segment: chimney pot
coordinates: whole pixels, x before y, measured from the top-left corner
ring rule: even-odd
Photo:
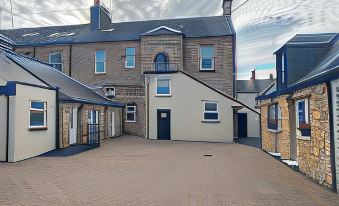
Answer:
[[[100,0],[94,0],[94,5],[100,5]]]
[[[256,70],[255,69],[251,71],[252,73],[251,80],[255,80],[256,78]]]

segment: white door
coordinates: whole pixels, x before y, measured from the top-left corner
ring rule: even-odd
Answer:
[[[115,114],[113,110],[111,113],[111,121],[110,124],[111,122],[110,128],[111,126],[111,137],[114,137],[116,135],[115,126]]]
[[[1,121],[0,128],[0,161],[6,161],[7,151],[7,98],[4,96],[0,96],[0,123]]]
[[[70,117],[70,121],[69,138],[69,143],[70,145],[78,143],[77,142],[77,118],[78,108],[73,108],[71,111]]]

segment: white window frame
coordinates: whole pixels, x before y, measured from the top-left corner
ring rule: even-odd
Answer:
[[[199,58],[200,64],[200,71],[215,71],[215,46],[213,45],[200,45],[199,49],[200,59]],[[202,56],[202,51],[201,53],[203,47],[212,47],[214,52],[213,51],[213,56],[209,58],[206,57],[206,58]],[[212,68],[203,68],[203,59],[211,59],[212,61]]]
[[[106,50],[102,49],[98,50],[96,50],[95,53],[95,74],[105,74],[106,72]],[[97,72],[97,63],[102,63],[101,61],[97,61],[97,52],[98,52],[100,51],[104,51],[104,63],[103,61],[104,65],[104,71],[102,72]]]
[[[309,115],[310,115],[309,106],[309,99],[307,98],[303,99],[301,99],[297,100],[295,105],[296,109],[295,107],[296,115],[296,125],[298,129],[300,125],[299,124],[299,103],[303,101],[305,101],[305,120],[307,124],[310,124]]]
[[[115,99],[116,93],[116,88],[114,87],[106,87],[104,88],[105,92],[104,90],[105,94],[105,96],[108,97],[109,96],[113,96]],[[109,89],[114,92],[111,93],[107,93],[107,89]]]
[[[219,102],[217,101],[211,101],[207,100],[209,101],[203,101],[203,112],[204,110],[203,115],[203,122],[219,122],[220,120],[219,106]],[[215,103],[217,107],[216,110],[217,111],[206,111],[206,104],[209,103]],[[209,119],[205,119],[205,113],[211,113],[215,114],[215,112],[218,116],[218,119],[213,120]]]
[[[281,69],[281,81],[284,85],[285,83],[285,54],[282,54],[282,58]]]
[[[126,122],[129,123],[135,123],[136,121],[136,111],[137,107],[135,106],[126,106]],[[127,119],[128,117],[127,113],[128,114],[133,114],[134,116],[134,120],[129,120]],[[134,111],[128,111],[128,108],[133,108]]]
[[[126,55],[125,60],[125,68],[130,69],[134,69],[136,66],[136,48],[134,47],[127,47],[125,50],[125,57]],[[132,56],[134,57],[133,62],[134,62],[133,66],[128,66],[128,64],[127,57],[131,57]],[[134,49],[134,55],[127,55],[127,49]]]
[[[171,84],[171,79],[167,78],[157,78],[156,81],[156,85],[155,90],[156,96],[164,97],[168,97],[172,95]],[[158,94],[158,83],[159,79],[160,81],[163,80],[167,80],[169,83],[169,94]]]
[[[29,114],[29,129],[36,129],[43,128],[47,128],[47,102],[43,101],[36,100],[33,100],[29,101],[29,109],[30,107]],[[43,112],[44,114],[44,125],[35,126],[31,126],[31,112],[34,111]],[[42,109],[32,108],[32,103],[35,103],[33,102],[42,103],[44,104],[44,109]]]
[[[63,64],[63,52],[53,52],[49,53],[49,64],[52,65],[61,65],[61,71],[62,73],[64,69]],[[51,56],[53,55],[57,55],[55,54],[60,54],[61,58],[61,63],[52,63],[51,60]]]

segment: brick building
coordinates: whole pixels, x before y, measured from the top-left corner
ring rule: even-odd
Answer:
[[[331,34],[323,34],[297,35],[276,52],[277,78],[276,84],[272,88],[257,99],[260,103],[262,118],[261,117],[262,133],[262,146],[264,150],[280,155],[283,160],[287,160],[297,166],[300,171],[323,185],[337,191],[339,187],[339,140],[338,119],[339,107],[338,103],[339,93],[339,35],[335,33]]]
[[[115,23],[111,23],[110,12],[98,1],[94,1],[94,5],[90,8],[91,12],[90,24],[66,26],[58,26],[38,28],[29,28],[10,30],[2,30],[0,33],[11,37],[17,44],[16,52],[34,57],[49,63],[59,70],[113,99],[127,104],[123,124],[125,133],[145,137],[145,88],[143,72],[151,70],[183,70],[196,78],[228,95],[234,96],[236,74],[235,59],[235,32],[231,19],[231,0],[223,0],[224,15],[220,16],[159,20]]]

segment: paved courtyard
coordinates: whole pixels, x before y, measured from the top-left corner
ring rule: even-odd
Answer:
[[[137,205],[155,205],[159,206],[174,205],[196,205],[200,206],[221,205],[308,205],[312,206],[321,205],[339,205],[339,195],[327,190],[300,174],[290,169],[258,149],[244,145],[232,144],[198,143],[158,141],[145,140],[140,138],[124,136],[119,138],[103,142],[100,148],[69,157],[40,157],[13,164],[0,163],[0,205]]]

